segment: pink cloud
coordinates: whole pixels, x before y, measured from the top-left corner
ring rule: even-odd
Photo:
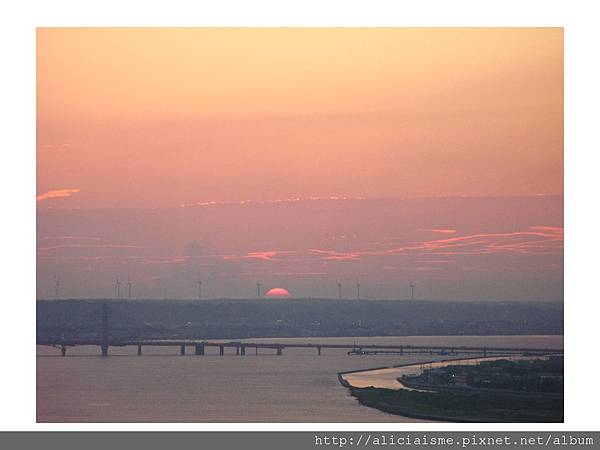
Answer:
[[[71,241],[71,240],[92,241],[97,241],[102,240],[98,237],[94,237],[74,236],[47,236],[42,238],[44,240],[67,240]]]
[[[328,260],[361,260],[360,252],[339,252],[332,250],[313,249],[309,249],[308,252],[309,253],[320,255],[320,259],[327,261]]]
[[[435,233],[446,234],[453,234],[457,232],[457,230],[453,229],[446,229],[436,228],[433,228],[429,229],[419,229],[419,231],[423,231]]]
[[[47,191],[45,193],[36,196],[36,201],[38,202],[54,198],[62,198],[69,197],[76,193],[80,192],[80,189],[74,188],[69,189],[63,189]]]
[[[236,260],[249,259],[268,260],[272,260],[280,253],[276,251],[257,251],[255,252],[251,252],[241,255],[224,255],[220,257],[224,260]]]
[[[122,244],[65,244],[61,245],[57,245],[44,247],[38,247],[38,251],[44,251],[61,249],[66,248],[103,248],[101,249],[110,248],[117,248],[138,249],[145,248],[141,246]]]
[[[310,249],[309,252],[321,255],[321,259],[328,260],[358,260],[364,257],[391,256],[401,255],[428,256],[480,255],[500,253],[541,254],[563,254],[563,232],[561,227],[555,227],[535,226],[529,227],[527,231],[522,231],[498,233],[483,233],[417,242],[406,246],[377,250],[339,252],[332,250],[324,250]]]
[[[529,229],[535,231],[549,233],[547,234],[563,235],[564,233],[564,228],[562,227],[548,226],[530,226]]]
[[[274,257],[278,255],[278,251],[265,251],[261,252],[254,252],[248,253],[247,257],[250,258],[266,260],[272,260]]]
[[[147,265],[170,265],[175,264],[175,265],[187,263],[188,259],[186,256],[175,256],[173,257],[151,257],[143,258],[142,264]]]
[[[70,143],[62,143],[58,144],[45,144],[41,146],[41,149],[46,150],[63,150],[68,149],[72,146],[71,145]]]
[[[183,208],[192,207],[222,206],[241,205],[265,205],[287,203],[312,202],[325,201],[336,201],[359,200],[364,200],[364,197],[348,197],[333,196],[329,197],[307,197],[303,198],[297,197],[291,198],[264,200],[248,200],[226,201],[209,201],[184,204],[178,205]]]
[[[269,261],[285,259],[286,260],[293,260],[294,255],[301,253],[297,251],[281,250],[271,250],[269,251],[259,251],[249,252],[245,254],[239,255],[220,255],[220,258],[224,260],[240,260],[249,259]]]

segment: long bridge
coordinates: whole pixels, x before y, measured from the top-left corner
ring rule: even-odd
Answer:
[[[166,339],[161,340],[145,339],[61,339],[38,339],[37,346],[52,346],[60,349],[63,356],[67,354],[67,348],[78,346],[99,346],[102,356],[108,356],[109,347],[123,347],[130,346],[137,347],[137,355],[142,356],[142,347],[179,347],[179,355],[185,355],[187,348],[191,347],[196,355],[205,355],[207,347],[218,348],[221,356],[225,355],[225,349],[233,349],[238,356],[246,355],[249,349],[254,349],[257,355],[260,349],[273,350],[276,355],[282,355],[284,349],[289,348],[315,349],[320,357],[323,349],[348,349],[348,354],[365,355],[382,353],[403,355],[412,354],[446,355],[457,354],[479,354],[484,356],[501,355],[539,355],[562,354],[564,349],[499,347],[397,345],[384,344],[332,343],[255,342],[241,341],[174,340]]]

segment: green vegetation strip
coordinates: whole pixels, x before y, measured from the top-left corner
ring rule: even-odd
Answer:
[[[351,394],[363,405],[375,408],[388,413],[409,417],[432,420],[459,422],[563,422],[563,398],[542,398],[479,393],[419,392],[404,390],[396,390],[377,388],[358,388],[350,387]]]

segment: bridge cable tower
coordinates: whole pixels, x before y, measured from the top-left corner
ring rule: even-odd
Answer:
[[[108,329],[109,331],[109,308],[107,304],[103,302],[102,307],[102,316],[101,339],[101,352],[104,357],[108,356],[109,336]]]
[[[57,276],[54,277],[55,285],[55,299],[59,300],[59,298],[60,278]]]

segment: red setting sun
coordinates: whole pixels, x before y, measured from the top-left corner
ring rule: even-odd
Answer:
[[[283,288],[273,288],[268,291],[265,295],[268,298],[289,298],[292,296],[291,295],[288,290],[287,290]]]

